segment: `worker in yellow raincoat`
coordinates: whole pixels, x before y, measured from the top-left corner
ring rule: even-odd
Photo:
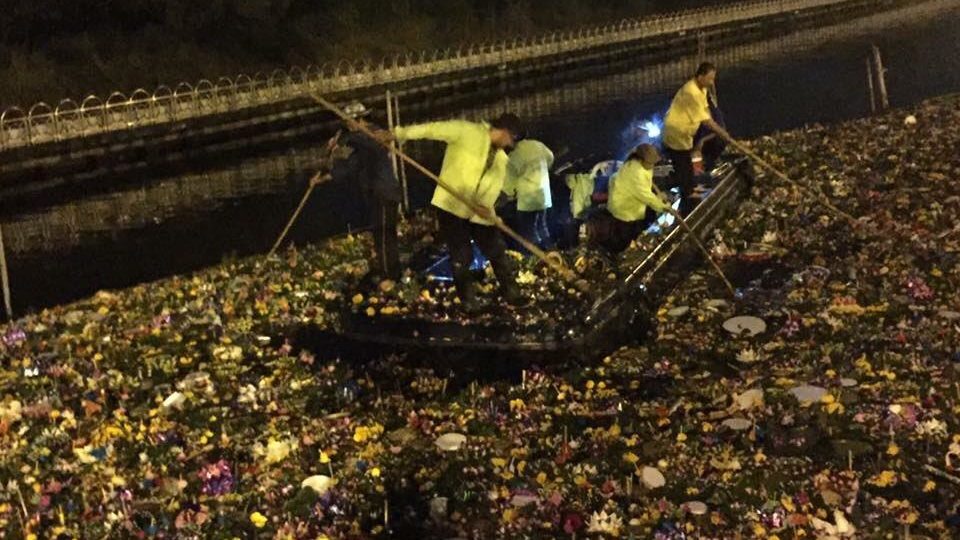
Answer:
[[[517,304],[523,301],[516,280],[516,269],[513,260],[506,255],[505,241],[494,225],[496,217],[493,208],[502,190],[509,158],[504,150],[515,145],[522,132],[520,119],[514,114],[504,114],[489,124],[459,120],[438,122],[395,128],[394,133],[397,140],[402,141],[421,139],[440,141],[447,144],[440,177],[447,186],[471,204],[466,204],[442,187],[437,186],[431,204],[437,208],[440,236],[447,245],[453,269],[453,276],[461,303],[466,311],[472,312],[478,309],[473,277],[470,270],[473,259],[471,240],[475,241],[483,254],[490,261],[499,282],[502,296],[508,303]]]
[[[663,213],[676,214],[666,200],[653,193],[653,178],[654,168],[660,159],[660,155],[654,146],[644,143],[635,149],[610,181],[609,194],[606,213],[602,213],[590,224],[590,240],[593,245],[604,248],[612,253],[621,253]]]
[[[704,63],[699,66],[695,76],[678,91],[673,100],[664,121],[663,144],[666,157],[670,159],[674,169],[673,184],[679,187],[681,198],[680,214],[684,216],[690,213],[696,205],[696,201],[693,197],[695,177],[693,161],[696,157],[702,159],[701,152],[704,139],[695,144],[694,139],[702,125],[724,138],[729,139],[729,134],[712,117],[708,100],[708,91],[713,87],[718,69],[712,63]]]
[[[552,249],[553,245],[547,224],[547,210],[552,207],[552,197],[550,185],[550,170],[554,162],[554,154],[546,145],[539,141],[531,139],[525,139],[517,143],[509,155],[504,193],[515,202],[517,212],[515,220],[518,233],[526,239],[544,249]]]

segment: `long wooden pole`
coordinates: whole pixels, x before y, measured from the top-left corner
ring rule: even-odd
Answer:
[[[494,211],[479,206],[452,188],[434,173],[401,151],[394,148],[388,143],[379,140],[369,128],[360,124],[346,114],[337,106],[318,95],[312,94],[312,98],[320,104],[338,116],[354,129],[363,133],[375,140],[389,150],[396,153],[401,159],[432,180],[475,213],[481,216]],[[517,242],[569,282],[584,292],[588,292],[590,286],[583,280],[578,280],[576,274],[549,256],[537,246],[516,232],[504,223],[502,219],[494,214],[492,218],[493,224],[505,234]]]
[[[270,250],[267,256],[270,257],[275,254],[275,253],[285,238],[302,211],[312,192],[316,186],[315,182],[322,173],[319,172],[310,179],[309,186],[298,206],[285,227]]]
[[[400,178],[403,194],[403,208],[405,213],[409,213],[410,209],[409,194],[408,180],[405,161],[401,160],[400,163]],[[394,107],[395,125],[401,125],[399,96],[394,96]],[[398,143],[399,150],[403,151],[403,142]]]
[[[736,299],[736,290],[726,276],[722,269],[716,261],[711,255],[696,233],[692,229],[683,217],[678,213],[672,213],[673,217],[679,222],[681,226],[693,240],[705,257],[714,269],[725,285],[730,293],[732,298]],[[663,194],[654,183],[652,187],[655,194],[659,197],[663,198]]]
[[[835,207],[823,193],[819,189],[813,188],[809,188],[791,179],[772,165],[741,143],[725,133],[718,134],[731,145],[755,162],[760,165],[785,182],[818,199],[825,208],[855,225],[859,222],[852,216]]]
[[[396,124],[394,122],[394,109],[393,107],[394,101],[390,90],[386,90],[385,95],[386,103],[387,119],[388,129],[392,132]],[[392,152],[392,163],[393,171],[395,178],[398,174],[398,160],[396,154]]]
[[[0,225],[0,278],[2,278],[2,284],[4,304],[8,319],[12,321],[13,319],[12,303],[9,282],[8,270],[3,239],[2,225]]]
[[[889,108],[889,102],[886,85],[886,70],[884,69],[880,50],[876,45],[872,46],[875,63],[875,67],[876,71],[881,110],[884,111]]]
[[[876,113],[876,98],[874,86],[874,80],[871,60],[868,56],[866,60],[867,84],[869,93],[871,115]]]

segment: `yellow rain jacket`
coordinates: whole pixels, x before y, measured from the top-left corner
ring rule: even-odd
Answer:
[[[592,195],[595,189],[595,176],[591,174],[571,174],[566,176],[566,183],[571,191],[571,211],[574,218],[580,219],[582,213],[592,206]]]
[[[607,209],[616,219],[626,222],[632,222],[644,219],[647,206],[658,212],[664,212],[669,206],[652,192],[653,170],[644,168],[638,160],[628,160],[610,181]]]
[[[447,146],[440,175],[441,180],[460,195],[474,204],[492,209],[503,187],[509,158],[503,150],[493,148],[490,138],[490,124],[452,120],[395,128],[394,133],[399,141],[426,139],[445,142]],[[483,225],[494,225],[490,221],[480,218],[467,206],[441,187],[437,186],[432,201],[432,205],[459,217]],[[489,153],[495,152],[491,165],[487,168]]]
[[[510,153],[504,190],[507,195],[517,200],[517,210],[525,212],[543,211],[552,207],[552,198],[550,186],[550,169],[554,162],[554,156],[551,150],[541,142],[534,140],[523,140],[516,144],[515,149]]]
[[[709,107],[706,91],[699,87],[695,79],[691,79],[678,91],[673,100],[664,121],[663,142],[666,147],[679,151],[693,150],[695,136],[703,122],[712,118]]]

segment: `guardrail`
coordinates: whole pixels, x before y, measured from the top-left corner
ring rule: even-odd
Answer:
[[[618,23],[483,44],[395,55],[376,62],[365,59],[278,70],[269,73],[241,74],[234,78],[222,77],[215,81],[204,79],[195,84],[181,83],[173,87],[162,85],[152,92],[140,88],[127,95],[117,91],[104,98],[92,94],[79,102],[66,98],[54,107],[41,101],[28,109],[13,106],[0,113],[0,150],[93,135],[111,131],[182,120],[292,100],[311,92],[334,93],[448,74],[673,34],[689,32],[708,27],[848,2],[850,0],[756,0],[741,2],[717,8],[702,8],[641,19],[623,20]]]

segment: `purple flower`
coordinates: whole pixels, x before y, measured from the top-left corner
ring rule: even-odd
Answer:
[[[203,483],[202,489],[202,493],[206,495],[217,496],[225,495],[233,490],[235,482],[232,471],[228,462],[222,459],[215,463],[206,465],[199,471],[198,475]]]
[[[2,337],[2,341],[5,346],[11,348],[17,346],[26,340],[26,334],[21,328],[12,328]]]
[[[932,290],[921,277],[914,277],[906,281],[906,288],[911,299],[915,301],[924,301],[932,299],[934,295]]]

